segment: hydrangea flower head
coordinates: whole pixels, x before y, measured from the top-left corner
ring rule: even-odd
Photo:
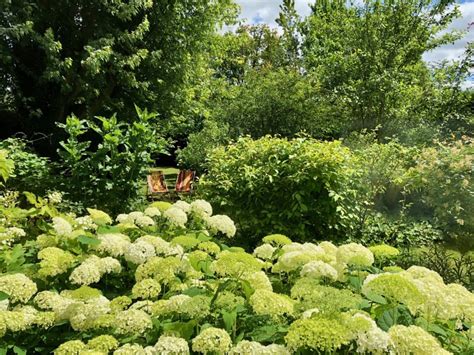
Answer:
[[[378,245],[369,247],[369,250],[373,253],[375,258],[378,259],[392,259],[396,257],[400,254],[399,250],[391,246],[384,244],[380,244],[382,245]]]
[[[188,355],[190,352],[188,344],[185,339],[172,336],[166,336],[162,335],[158,340],[154,347],[157,354],[168,355]]]
[[[129,245],[127,250],[126,250],[124,255],[126,260],[132,263],[137,265],[145,263],[149,259],[156,255],[155,248],[154,246],[142,240],[138,241],[138,240],[133,243]]]
[[[261,315],[277,316],[290,315],[294,314],[294,301],[285,295],[279,294],[263,289],[257,289],[250,298],[249,302],[253,309],[256,314]]]
[[[95,223],[99,225],[104,225],[111,224],[112,220],[110,216],[106,213],[100,210],[90,208],[86,208],[90,216],[94,222]]]
[[[212,353],[225,354],[231,349],[232,341],[229,335],[225,330],[213,327],[209,327],[204,330],[197,336],[192,340],[192,350],[203,354]]]
[[[348,265],[361,266],[371,266],[374,261],[374,256],[371,251],[367,248],[360,244],[354,243],[351,243],[340,246],[337,251],[337,261]]]
[[[53,220],[53,228],[57,235],[60,236],[68,236],[72,233],[73,229],[71,224],[65,219],[61,217],[54,217]]]
[[[262,239],[264,243],[270,244],[275,246],[277,247],[281,247],[292,243],[291,239],[281,234],[274,234],[266,236]]]
[[[70,253],[59,248],[53,247],[48,247],[41,250],[37,255],[40,260],[40,268],[38,272],[41,277],[50,277],[58,275],[66,272],[74,265],[76,258]]]
[[[352,334],[349,328],[337,320],[324,318],[312,318],[308,319],[301,319],[297,320],[290,325],[287,335],[285,336],[286,344],[290,351],[294,352],[305,349],[318,351],[331,352],[341,348],[344,345],[349,344],[352,339]]]
[[[326,278],[335,281],[338,277],[338,273],[336,269],[330,265],[320,260],[315,260],[317,261],[312,261],[304,265],[300,273],[301,277],[322,278]]]
[[[266,260],[272,260],[273,258],[274,252],[278,249],[269,244],[264,244],[254,249],[253,255],[261,259]]]
[[[215,215],[206,219],[209,226],[212,231],[221,233],[230,238],[234,237],[236,233],[236,228],[234,223],[232,219],[225,215]]]
[[[395,354],[405,354],[424,355],[433,354],[446,355],[451,353],[443,349],[437,340],[437,339],[420,327],[413,325],[410,326],[396,325],[389,329],[388,333],[394,345]]]
[[[420,305],[424,303],[425,299],[422,293],[418,289],[414,283],[408,279],[397,273],[383,273],[385,274],[369,275],[365,280],[362,289],[362,293],[366,295],[372,293],[391,299],[406,305],[413,314],[415,314]]]
[[[173,204],[173,206],[182,210],[186,213],[189,213],[191,210],[191,205],[185,201],[181,200],[179,200]]]
[[[211,204],[204,200],[200,199],[194,201],[190,204],[191,210],[191,212],[195,213],[197,215],[202,217],[211,216],[213,212],[213,210]]]
[[[1,291],[9,295],[9,300],[14,303],[19,302],[24,303],[28,302],[31,298],[37,291],[37,285],[29,278],[25,274],[18,273],[14,274],[0,276],[0,291]]]
[[[176,207],[171,207],[164,212],[163,215],[172,225],[179,227],[184,227],[186,224],[188,219],[186,213],[182,210]]]

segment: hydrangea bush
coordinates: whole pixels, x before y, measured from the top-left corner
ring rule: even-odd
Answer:
[[[121,214],[113,218],[104,212],[90,208],[85,216],[59,213],[54,204],[58,199],[41,200],[34,198],[36,204],[27,211],[18,207],[15,196],[3,195],[1,202],[0,233],[8,235],[8,242],[1,245],[0,306],[0,352],[72,354],[245,354],[344,353],[442,354],[474,352],[474,295],[461,285],[445,283],[437,273],[422,267],[413,266],[405,270],[388,265],[398,250],[386,245],[367,247],[356,243],[337,246],[329,242],[299,244],[282,235],[268,235],[252,252],[231,246],[237,228],[228,216],[213,215],[212,205],[203,200],[173,203],[155,202],[140,211]]]

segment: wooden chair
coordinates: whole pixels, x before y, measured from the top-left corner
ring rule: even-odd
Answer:
[[[160,171],[155,171],[151,173],[151,174],[147,176],[148,190],[148,194],[151,195],[164,194],[169,193],[169,192],[165,179],[164,174]]]
[[[180,170],[180,171],[177,178],[175,188],[176,193],[192,193],[194,180],[195,178],[195,172],[191,170]]]

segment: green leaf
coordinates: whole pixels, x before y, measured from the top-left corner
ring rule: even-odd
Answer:
[[[0,291],[0,301],[1,301],[5,300],[9,298],[9,295],[6,293],[2,291]]]
[[[101,242],[100,240],[95,238],[84,235],[82,235],[77,238],[78,242],[85,245],[89,245],[96,246],[100,244]]]
[[[371,292],[367,292],[365,295],[369,300],[379,304],[385,305],[387,304],[387,300],[382,296]]]
[[[14,353],[20,355],[25,355],[27,353],[26,350],[23,349],[17,346],[14,346],[13,349]]]
[[[231,333],[235,325],[237,318],[237,313],[235,310],[231,312],[228,312],[224,310],[222,313],[223,319],[227,332]]]

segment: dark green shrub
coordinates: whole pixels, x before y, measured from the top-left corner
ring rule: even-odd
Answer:
[[[252,245],[264,235],[271,233],[281,233],[297,240],[311,240],[319,238],[333,239],[345,235],[352,227],[351,223],[355,220],[353,194],[351,180],[354,171],[351,167],[353,163],[350,151],[342,145],[340,141],[325,142],[304,138],[290,140],[277,138],[265,137],[258,140],[247,138],[241,138],[234,144],[214,150],[210,155],[208,163],[209,173],[202,178],[198,191],[215,206],[218,211],[227,214],[237,222],[239,232],[246,238],[243,243]]]
[[[225,144],[229,142],[228,129],[227,125],[208,120],[209,121],[205,121],[203,129],[201,131],[194,133],[189,136],[187,146],[183,149],[178,151],[178,160],[180,167],[196,170],[199,174],[206,170],[206,162],[208,155],[212,149]]]

